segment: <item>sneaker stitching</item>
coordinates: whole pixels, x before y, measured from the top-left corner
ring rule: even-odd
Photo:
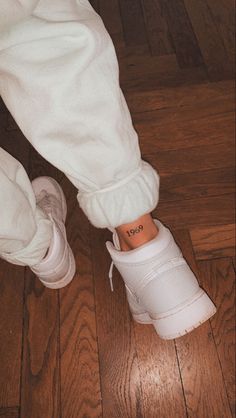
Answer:
[[[199,288],[199,289],[196,293],[192,298],[191,302],[187,303],[187,301],[182,302],[181,305],[177,306],[174,308],[172,308],[170,313],[167,312],[159,315],[158,313],[157,318],[153,318],[149,312],[149,314],[152,320],[154,321],[158,320],[157,321],[173,316],[178,313],[182,311],[186,308],[190,306],[204,295],[205,295],[205,292],[202,290],[204,289]],[[199,292],[199,294],[196,298],[196,296]],[[174,309],[174,313],[173,311]]]

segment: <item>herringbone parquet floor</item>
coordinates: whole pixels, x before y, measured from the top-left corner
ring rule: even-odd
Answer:
[[[93,0],[93,5],[100,14],[115,43],[120,66],[120,79],[140,141],[143,158],[152,163],[161,175],[160,202],[154,214],[171,228],[184,253],[200,281],[217,305],[218,311],[212,319],[190,334],[174,341],[161,341],[151,327],[133,323],[128,310],[123,284],[116,271],[114,281],[115,292],[110,292],[108,274],[110,260],[104,246],[111,233],[106,230],[97,230],[90,225],[76,203],[76,190],[64,176],[39,156],[27,142],[2,103],[0,114],[1,146],[22,162],[31,178],[41,175],[51,175],[61,183],[68,201],[67,232],[76,257],[77,273],[75,280],[65,289],[54,291],[44,288],[28,269],[0,262],[0,417],[13,418],[225,418],[235,417],[234,360],[234,136],[234,56],[234,0],[221,1],[217,0]]]

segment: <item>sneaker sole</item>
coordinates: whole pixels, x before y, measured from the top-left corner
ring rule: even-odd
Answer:
[[[156,318],[151,317],[150,313],[133,314],[133,317],[136,322],[143,324],[152,324],[161,339],[174,339],[182,336],[190,332],[211,318],[216,312],[216,307],[206,293],[201,288],[193,298],[177,308],[165,314],[160,315]]]

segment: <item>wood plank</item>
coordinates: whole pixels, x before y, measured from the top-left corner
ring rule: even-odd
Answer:
[[[231,64],[233,70],[235,67],[235,2],[232,0],[227,0],[223,2],[220,0],[207,0],[207,4],[217,26],[218,31],[222,40],[225,50],[226,50],[228,59]]]
[[[18,418],[19,416],[19,408],[17,407],[13,407],[9,408],[0,408],[0,417],[5,418]]]
[[[230,194],[235,192],[235,167],[229,167],[229,168],[201,171],[191,173],[177,174],[170,176],[164,176],[161,178],[160,189],[160,202],[175,201],[211,196]],[[200,236],[199,241],[204,237]]]
[[[0,407],[12,407],[19,404],[20,400],[20,386],[21,364],[22,342],[22,330],[23,322],[22,318],[23,312],[24,275],[24,268],[22,267],[12,265],[1,259],[0,262],[0,372]]]
[[[235,401],[235,331],[235,274],[231,258],[221,258],[223,259],[208,261],[202,261],[198,263],[202,280],[202,283],[207,292],[211,293],[218,309],[217,314],[212,318],[211,323],[213,333],[223,375],[226,389],[231,408],[232,416],[234,416],[236,408]]]
[[[201,83],[207,80],[207,76],[205,67],[199,67],[192,69],[182,69],[180,70],[176,60],[176,56],[174,54],[170,55],[166,55],[159,57],[154,56],[150,57],[147,53],[142,57],[138,57],[132,53],[129,59],[128,58],[122,61],[122,58],[118,60],[120,65],[120,83],[122,88],[125,92],[132,91],[150,91],[164,87],[173,87],[185,85]],[[135,47],[136,52],[137,47]]]
[[[157,90],[147,91],[132,91],[126,93],[126,99],[130,110],[132,114],[170,108],[175,112],[180,112],[181,114],[185,111],[190,109],[196,113],[202,110],[210,112],[217,111],[217,113],[230,111],[234,111],[235,101],[234,83],[231,79],[226,81],[216,82],[210,83],[206,82],[202,84],[184,86],[173,88],[161,88]],[[138,114],[134,116],[138,118]]]
[[[117,271],[114,268],[114,292],[111,293],[108,276],[109,267],[111,260],[104,246],[107,239],[111,240],[111,234],[106,230],[99,230],[91,227],[91,233],[92,252],[94,271],[97,325],[100,365],[100,374],[102,391],[103,407],[103,416],[115,418],[143,417],[142,394],[141,382],[135,344],[133,324],[130,317],[125,292],[123,284],[118,275]]]
[[[139,0],[120,0],[119,2],[120,6],[121,16],[123,24],[125,41],[128,46],[135,46],[141,44],[147,44],[147,37],[143,14],[141,5]]]
[[[68,214],[67,231],[68,238],[72,246],[76,261],[77,271],[76,275],[70,285],[65,288],[60,290],[61,324],[60,332],[61,350],[61,394],[62,416],[73,418],[83,417],[96,418],[101,417],[102,413],[97,337],[95,310],[94,290],[89,237],[89,223],[85,216],[78,207],[75,188],[66,179],[63,183],[63,188],[66,193],[69,212]]]
[[[167,23],[163,15],[163,9],[162,4],[160,0],[141,0],[146,25],[146,29],[150,48],[152,55],[160,56],[165,55],[172,54],[174,51],[168,28]]]
[[[197,143],[199,148],[207,146],[210,154],[210,147],[219,146],[219,149],[224,143],[232,153],[232,143],[234,136],[233,113],[226,113],[228,114],[211,115],[197,119],[198,118],[188,121],[182,121],[181,118],[177,121],[166,120],[166,123],[153,117],[153,123],[148,123],[148,120],[143,123],[139,123],[134,125],[139,136],[139,142],[143,156],[161,152],[162,151],[176,150],[184,148],[187,154],[188,148],[195,147]],[[205,165],[204,169],[210,168]]]
[[[187,228],[212,226],[230,224],[234,223],[234,205],[235,199],[233,194],[228,195],[224,195],[224,199],[220,196],[192,199],[180,201],[176,204],[176,202],[171,202],[159,203],[157,207],[153,212],[154,216],[161,219],[166,224],[173,228],[178,229],[186,227]]]
[[[202,55],[200,50],[187,13],[185,7],[183,0],[170,0],[167,2],[162,0],[163,12],[164,16],[167,21],[170,35],[171,35],[173,45],[174,45],[178,61],[180,68],[188,68],[195,67],[199,66],[203,64],[203,60]]]
[[[177,72],[179,72],[178,65],[174,54],[166,56],[158,57],[152,57],[145,54],[145,50],[143,45],[135,50],[135,55],[130,47],[125,49],[126,50],[121,49],[119,53],[120,81],[126,88],[126,83],[129,89],[133,86],[132,82],[133,80],[146,83],[151,80],[154,83],[160,78],[166,74],[176,75]],[[144,80],[147,76],[150,80]]]
[[[21,397],[21,407],[20,414],[21,418],[29,417],[42,418],[58,418],[60,415],[60,371],[59,356],[60,352],[59,341],[59,300],[58,291],[46,288],[35,276],[28,268],[26,276],[25,297],[23,353],[22,366]],[[30,146],[30,154],[29,175],[30,179],[43,175],[47,175],[57,178],[58,171],[48,163]]]
[[[231,414],[222,374],[209,320],[192,332],[180,338],[176,338],[176,347],[178,356],[188,413],[189,418],[221,417],[230,418]],[[190,238],[187,231],[178,231],[175,236],[182,250],[184,255],[190,264],[191,268],[197,273],[197,268],[195,262]],[[211,288],[209,294],[214,296]]]
[[[29,167],[29,160],[30,146],[23,134],[20,130],[16,123],[8,111],[0,113],[0,147],[1,147],[15,158],[21,162],[27,172]]]
[[[0,318],[0,379],[0,407],[13,407],[20,404],[21,355],[22,355],[23,302],[24,298],[24,276],[25,272],[23,267],[12,265],[0,259]],[[22,163],[26,170],[28,170],[29,160],[29,145],[10,114],[3,103],[3,108],[0,114],[0,146]],[[11,414],[13,410],[6,409],[6,413]]]
[[[69,238],[75,252],[80,278],[61,292],[62,411],[60,410],[59,379],[59,307],[57,298],[48,294],[27,275],[22,391],[22,418],[77,417],[81,416],[98,417],[102,416],[95,318],[96,308],[101,368],[101,379],[105,417],[170,418],[186,417],[183,394],[176,356],[175,343],[162,341],[157,338],[151,326],[141,326],[130,320],[125,294],[119,275],[114,273],[115,294],[110,293],[107,278],[110,260],[102,246],[109,233],[93,229],[93,256],[96,293],[96,307],[94,301],[87,220],[77,206],[74,187],[68,185],[64,175],[36,156],[36,151],[31,151],[30,176],[51,175],[59,180],[65,189],[69,204],[68,228]],[[177,227],[189,227],[198,258],[231,255],[233,238],[233,176],[232,159],[233,117],[232,82],[193,85],[208,79],[204,66],[180,69],[173,50],[168,52],[169,56],[150,57],[149,44],[153,53],[161,54],[162,48],[168,49],[168,29],[164,18],[155,7],[160,0],[142,0],[143,10],[149,7],[145,29],[139,1],[122,1],[126,16],[124,25],[128,45],[124,46],[117,0],[100,0],[101,13],[117,47],[121,68],[121,78],[141,141],[142,152],[148,157],[154,154],[152,162],[162,173],[160,204],[154,213],[168,224]],[[212,321],[213,334],[208,324],[202,325],[205,331],[195,330],[181,345],[177,345],[189,417],[198,418],[232,416],[227,401],[227,394],[233,406],[232,365],[232,272],[229,261],[218,260],[215,264],[202,264],[203,279],[220,308]],[[208,67],[211,80],[232,76],[232,61],[231,56],[233,14],[231,10],[232,0],[223,2],[210,0],[194,2],[185,0],[193,6],[191,17]],[[15,364],[20,361],[19,346],[10,345],[13,335],[6,335],[6,326],[15,315],[17,303],[23,303],[23,297],[10,296],[17,291],[7,284],[7,292],[0,296],[0,316],[7,317],[2,334],[0,329],[0,364],[15,350]],[[0,112],[6,115],[0,121],[5,147],[28,168],[28,145],[4,105],[0,105]],[[183,15],[178,1],[165,6],[177,12],[172,14],[173,26],[172,34],[176,30],[177,59],[189,66],[194,64],[194,52],[184,30],[182,35],[178,25]],[[14,366],[6,372],[10,375],[9,383],[0,373],[0,391],[8,400],[11,389],[11,408],[0,408],[0,417],[18,418],[19,393],[15,404],[18,375],[13,376]],[[9,265],[9,276],[15,284],[20,276],[20,269]],[[188,251],[190,239],[184,237],[184,251]],[[22,317],[19,313],[13,325],[18,327]],[[98,12],[99,0],[90,0]],[[201,15],[208,14],[201,23]],[[187,43],[181,44],[183,35]],[[8,298],[11,303],[5,310]],[[216,342],[217,358],[213,336]],[[195,14],[194,7],[200,12]]]
[[[215,115],[222,116],[222,114],[226,114],[234,112],[233,98],[233,94],[231,94],[231,101],[228,96],[224,98],[221,103],[220,97],[216,97],[215,100],[211,101],[206,98],[206,100],[199,104],[193,101],[190,106],[183,106],[175,107],[173,106],[161,109],[148,112],[134,113],[134,121],[144,121],[153,122],[155,119],[163,121],[164,119],[169,120],[170,123],[175,121],[176,123],[179,120],[185,121],[194,120]]]
[[[58,418],[60,415],[60,383],[59,360],[59,316],[58,293],[57,291],[45,288],[37,278],[29,271],[26,276],[24,326],[24,345],[22,365],[21,404],[21,418],[29,417],[40,418]]]
[[[111,0],[108,2],[105,0],[99,0],[100,10],[100,16],[101,16],[106,27],[114,42],[123,42],[124,40],[123,30],[120,12],[119,1],[120,0]]]
[[[207,170],[227,168],[234,167],[233,142],[228,142],[226,147],[226,140],[225,143],[212,145],[191,147],[192,148],[180,148],[176,150],[160,151],[158,153],[146,156],[143,150],[143,159],[151,163],[153,167],[157,167],[159,173],[163,177],[182,173],[195,173],[197,182],[198,172]]]
[[[179,418],[183,418],[187,416],[182,387],[180,373],[178,366],[174,341],[166,341],[159,339],[152,325],[142,325],[134,322],[135,337],[138,362],[140,373],[140,377],[142,384],[142,397],[144,414],[145,418],[151,418],[155,417],[168,418],[172,417]]]
[[[223,42],[218,29],[218,24],[215,20],[210,10],[208,3],[204,0],[184,0],[185,6],[199,44],[204,61],[207,67],[209,76],[211,80],[220,80],[230,78],[230,79],[234,78],[234,70]],[[234,10],[232,10],[232,14],[234,14]]]
[[[228,225],[212,226],[208,226],[201,228],[191,228],[190,233],[196,259],[203,260],[228,256],[234,257],[235,253],[235,224],[226,224]]]

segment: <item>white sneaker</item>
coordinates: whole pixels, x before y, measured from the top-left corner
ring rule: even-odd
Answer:
[[[171,233],[160,221],[154,220],[159,230],[157,237],[145,244],[133,250],[127,251],[120,251],[119,240],[116,232],[113,233],[113,240],[114,246],[110,241],[106,242],[106,246],[113,260],[109,276],[112,280],[112,269],[114,264],[122,276],[125,283],[127,296],[131,312],[134,319],[138,322],[146,324],[153,324],[158,335],[164,339],[173,339],[181,336],[191,331],[207,320],[216,313],[216,308],[204,290],[199,287],[198,281],[184,258]]]
[[[32,185],[36,198],[37,205],[51,218],[53,225],[53,235],[48,252],[44,259],[39,263],[31,268],[31,269],[45,286],[52,289],[58,289],[64,287],[71,282],[75,274],[76,269],[74,256],[70,247],[67,241],[65,226],[65,222],[67,210],[66,202],[64,194],[59,184],[51,177],[42,176],[37,178],[32,181]]]

